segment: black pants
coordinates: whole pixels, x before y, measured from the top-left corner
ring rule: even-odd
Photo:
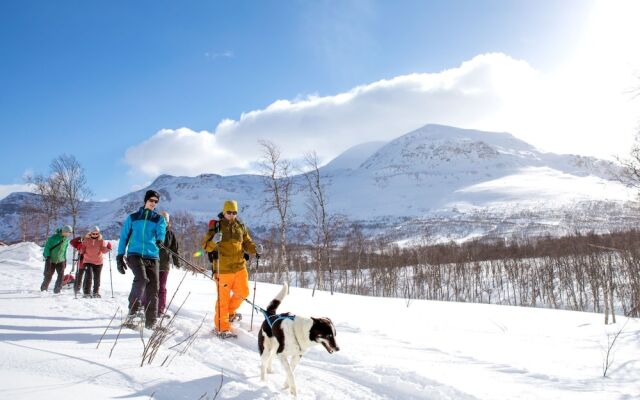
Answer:
[[[74,291],[77,293],[79,290],[82,281],[83,293],[86,294],[91,294],[91,288],[93,281],[93,294],[98,294],[99,292],[102,265],[88,264],[84,264],[83,268],[79,269],[78,270],[76,279],[74,283]]]
[[[134,255],[127,256],[127,262],[129,269],[134,273],[134,278],[129,298],[129,314],[136,313],[141,304],[145,310],[145,318],[146,324],[151,324],[156,321],[157,315],[159,280],[159,262],[155,259],[149,259]]]
[[[65,260],[59,263],[51,263],[48,258],[45,263],[44,275],[44,279],[41,285],[41,291],[47,291],[52,278],[55,271],[57,275],[56,281],[54,287],[54,293],[59,293],[62,287],[63,278],[64,274],[64,271],[66,264]]]

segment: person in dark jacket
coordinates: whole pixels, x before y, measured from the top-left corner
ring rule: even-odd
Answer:
[[[46,292],[55,271],[58,275],[54,286],[54,293],[57,294],[61,291],[66,263],[67,248],[69,243],[69,237],[72,232],[71,226],[66,225],[59,229],[46,241],[43,253],[45,260],[44,279],[39,290]]]
[[[179,244],[175,235],[171,229],[170,215],[166,210],[160,213],[165,219],[167,225],[166,234],[164,242],[164,248],[160,247],[159,289],[158,308],[158,317],[171,317],[165,310],[166,304],[166,297],[167,291],[166,287],[168,275],[170,270],[170,260],[175,268],[180,268],[180,262],[177,255],[179,250]]]
[[[144,199],[144,206],[134,213],[129,215],[125,220],[121,230],[117,259],[117,268],[120,273],[125,274],[126,269],[130,268],[134,275],[131,291],[129,295],[129,315],[124,325],[134,328],[133,319],[139,308],[144,297],[143,306],[145,310],[145,327],[152,329],[156,327],[159,283],[159,245],[164,242],[166,234],[166,223],[164,218],[154,210],[160,199],[160,194],[153,190],[147,190]]]

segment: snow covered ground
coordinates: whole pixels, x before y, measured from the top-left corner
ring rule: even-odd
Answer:
[[[310,290],[293,288],[279,310],[303,315],[328,316],[336,323],[341,351],[330,356],[320,345],[308,352],[296,372],[299,399],[640,399],[640,321],[619,316],[617,325],[604,326],[602,315],[575,312],[488,305],[416,301],[365,297],[317,292],[313,298]],[[218,399],[284,399],[292,397],[280,388],[285,379],[278,362],[266,384],[259,380],[259,360],[256,335],[262,316],[255,316],[253,331],[249,331],[250,307],[242,305],[243,321],[237,326],[238,340],[220,341],[210,333],[215,295],[215,284],[203,277],[189,275],[177,294],[171,312],[190,294],[175,323],[178,334],[162,348],[152,365],[139,366],[142,343],[137,333],[124,329],[109,358],[119,328],[111,326],[99,348],[95,348],[117,307],[124,309],[132,275],[119,275],[113,266],[114,299],[111,295],[108,264],[103,271],[102,299],[74,299],[70,289],[57,296],[38,292],[42,276],[41,248],[28,242],[0,249],[0,399],[110,399],[187,399],[212,398],[223,379]],[[181,348],[168,349],[196,330],[206,313],[206,323],[192,347],[168,366],[159,366],[165,358]],[[613,349],[614,359],[606,379],[602,377],[602,365],[608,334],[616,334],[627,322]],[[256,301],[264,307],[278,291],[280,286],[258,283]],[[170,296],[185,273],[174,269],[169,276]]]

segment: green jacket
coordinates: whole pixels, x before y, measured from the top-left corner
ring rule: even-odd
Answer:
[[[51,263],[60,263],[66,261],[66,257],[67,249],[69,243],[69,239],[64,237],[61,233],[61,229],[57,229],[55,234],[52,235],[47,241],[45,245],[43,254],[45,258],[49,257]]]

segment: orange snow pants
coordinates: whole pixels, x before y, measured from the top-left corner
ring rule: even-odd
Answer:
[[[216,300],[214,322],[216,331],[222,332],[230,329],[229,315],[234,314],[241,304],[244,299],[248,297],[249,291],[248,273],[245,267],[239,271],[234,273],[226,273],[220,274],[219,279],[216,273],[216,277],[218,288],[218,299]]]

